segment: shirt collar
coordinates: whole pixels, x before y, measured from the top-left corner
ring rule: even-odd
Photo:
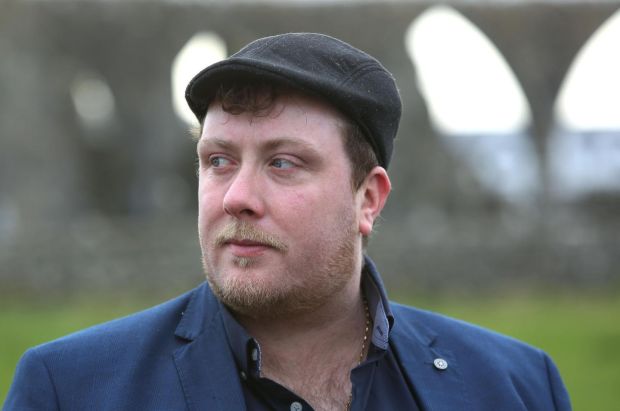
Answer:
[[[393,325],[394,319],[383,283],[374,262],[368,257],[364,255],[364,266],[362,270],[362,289],[367,300],[369,310],[373,324],[373,328],[371,340],[374,346],[381,350],[388,350],[389,334]],[[258,343],[238,322],[227,308],[219,302],[226,334],[235,359],[240,369],[248,373],[260,375],[260,347]]]
[[[253,372],[260,375],[260,348],[258,342],[248,334],[244,327],[235,319],[229,309],[220,302],[223,322],[229,344],[236,362],[241,370],[247,373]]]
[[[370,313],[373,323],[373,329],[371,341],[376,347],[383,350],[387,350],[389,341],[389,333],[394,323],[394,319],[383,283],[376,267],[373,261],[368,256],[364,256],[364,266],[362,272],[362,288],[367,300]]]

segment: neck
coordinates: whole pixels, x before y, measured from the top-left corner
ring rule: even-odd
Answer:
[[[347,408],[351,393],[350,371],[359,364],[368,347],[365,338],[367,331],[367,314],[361,292],[361,266],[345,287],[312,312],[266,319],[238,316],[238,320],[261,345],[261,372],[264,377],[269,378],[287,387],[310,403],[317,410]]]
[[[315,306],[304,311],[285,312],[274,310],[278,314],[265,317],[243,315],[239,313],[235,315],[237,319],[246,329],[253,336],[264,346],[273,344],[284,345],[295,342],[291,348],[301,346],[295,341],[301,339],[321,341],[344,338],[345,340],[348,333],[353,330],[359,330],[358,326],[363,317],[363,311],[361,293],[361,282],[363,259],[361,252],[355,260],[352,269],[352,274],[342,288],[313,305]]]
[[[337,344],[348,344],[351,337],[358,338],[365,318],[360,286],[360,275],[354,275],[351,280],[340,292],[335,294],[317,308],[309,312],[297,313],[289,315],[284,314],[276,317],[258,318],[237,315],[238,321],[245,327],[247,331],[259,341],[264,352],[270,352],[272,346],[274,352],[281,353],[293,351],[297,354],[312,347]]]

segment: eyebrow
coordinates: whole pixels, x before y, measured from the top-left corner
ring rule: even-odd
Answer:
[[[310,151],[319,155],[319,154],[315,147],[311,144],[305,141],[303,141],[286,137],[282,137],[270,140],[269,140],[263,144],[261,148],[266,151],[273,151],[285,147],[291,147],[298,148],[302,149],[306,151]]]
[[[215,146],[222,149],[227,150],[233,150],[237,147],[235,144],[227,140],[217,137],[204,138],[204,137],[199,140],[198,145],[201,146]]]
[[[300,149],[316,156],[320,157],[321,155],[313,145],[307,142],[287,137],[281,137],[277,138],[271,139],[259,145],[259,151],[268,152],[288,147]],[[238,145],[231,141],[218,137],[211,137],[209,138],[203,138],[198,142],[202,145],[209,146],[214,146],[229,151],[238,151]]]

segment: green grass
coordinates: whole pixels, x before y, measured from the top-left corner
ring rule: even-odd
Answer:
[[[429,302],[422,300],[407,298],[399,300],[472,322],[515,337],[542,348],[550,354],[558,366],[570,393],[575,410],[618,410],[618,390],[620,386],[620,298],[607,296],[537,298],[531,296],[511,297],[489,299],[455,298]],[[96,298],[91,301],[69,301],[59,304],[42,304],[38,306],[4,302],[0,308],[0,402],[4,401],[16,363],[26,348],[88,326],[138,310],[151,304],[147,300],[108,303],[102,298]]]

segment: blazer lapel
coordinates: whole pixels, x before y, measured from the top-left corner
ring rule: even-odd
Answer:
[[[413,324],[407,319],[407,315],[395,310],[395,323],[390,335],[390,343],[400,361],[404,373],[409,380],[424,411],[462,411],[471,410],[471,404],[467,394],[464,381],[459,369],[458,360],[449,350],[435,347],[436,335],[424,326],[418,323]],[[440,359],[445,360],[444,364],[440,362],[436,365],[435,361]],[[448,365],[445,369],[441,369],[442,365]]]
[[[207,286],[203,285],[192,297],[175,332],[177,336],[188,342],[173,353],[174,359],[189,409],[193,411],[206,410],[218,410],[225,411],[246,409],[244,398],[236,365],[226,339],[219,306]]]

